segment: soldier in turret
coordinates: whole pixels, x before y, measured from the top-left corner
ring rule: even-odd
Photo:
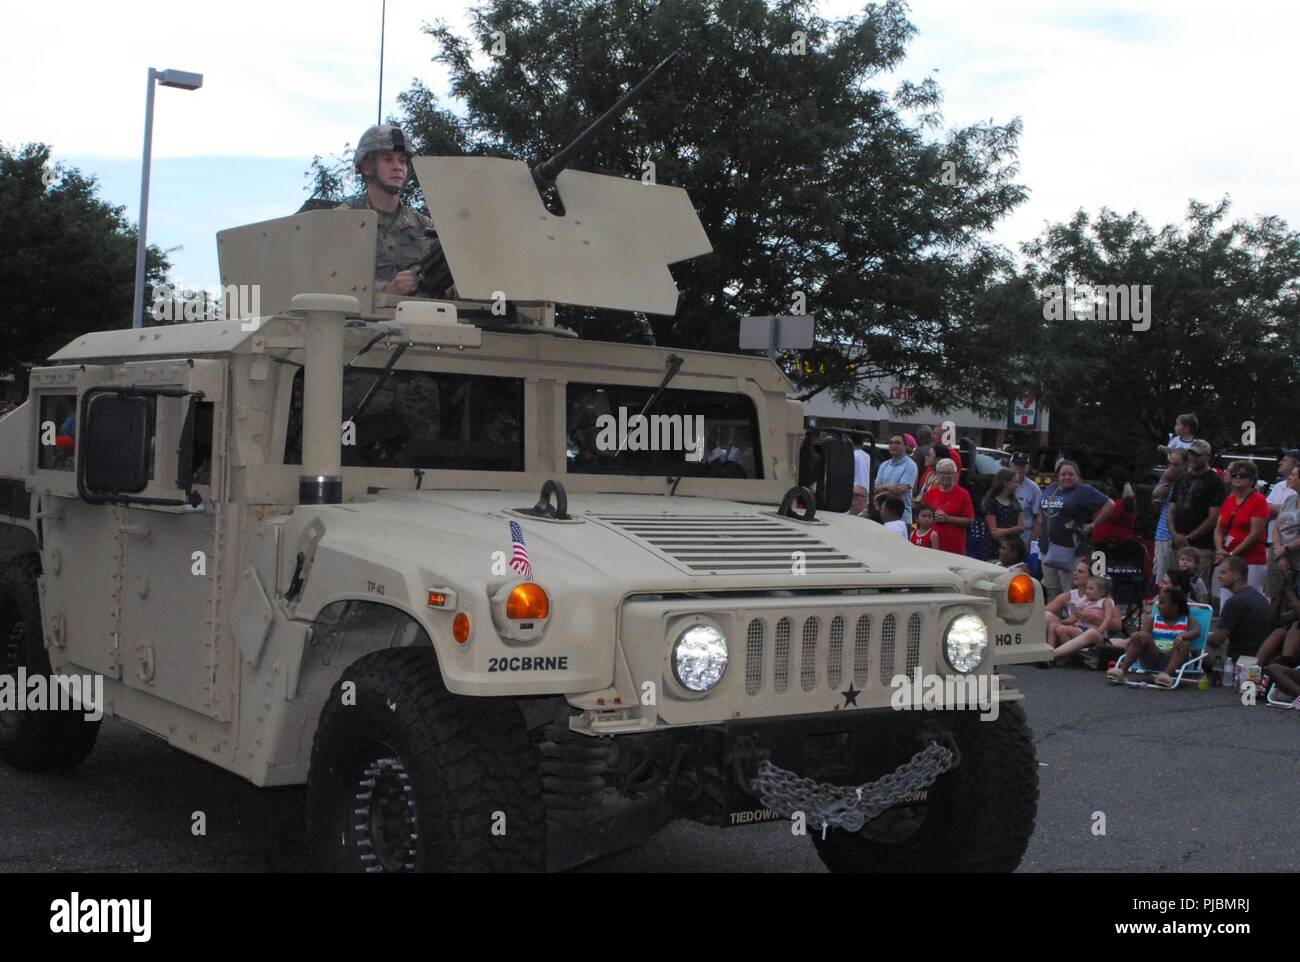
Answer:
[[[400,127],[388,124],[372,126],[365,131],[358,142],[354,157],[355,168],[365,181],[365,191],[340,207],[373,210],[378,216],[376,259],[376,288],[377,292],[403,295],[415,292],[419,282],[418,269],[436,242],[431,219],[399,201],[399,194],[409,175],[408,147],[406,139]]]

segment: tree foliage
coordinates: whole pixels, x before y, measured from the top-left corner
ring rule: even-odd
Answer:
[[[0,290],[5,291],[5,308],[0,318],[0,371],[12,372],[25,384],[25,369],[41,362],[72,339],[86,332],[130,327],[137,237],[135,229],[123,216],[123,209],[99,199],[96,178],[84,176],[75,168],[49,164],[50,147],[35,142],[13,150],[0,143]],[[146,286],[163,282],[169,266],[165,254],[152,245],[147,250]]]
[[[674,48],[685,54],[642,102],[611,127],[573,166],[633,178],[653,161],[657,182],[686,188],[714,245],[713,254],[674,268],[683,295],[677,315],[630,321],[595,312],[561,312],[588,337],[651,338],[658,344],[735,351],[742,316],[789,313],[799,294],[817,319],[818,347],[788,367],[808,395],[831,387],[838,395],[879,398],[871,379],[886,375],[915,385],[917,403],[976,403],[1004,397],[1021,384],[1020,368],[1006,357],[1019,341],[1000,311],[1013,270],[1008,254],[983,240],[985,232],[1026,196],[1014,179],[1019,121],[943,130],[940,90],[933,78],[884,89],[885,75],[900,63],[914,31],[901,1],[868,5],[858,16],[826,20],[807,0],[489,0],[471,12],[471,36],[458,36],[444,24],[426,28],[451,72],[455,112],[420,84],[401,95],[402,125],[424,153],[504,155],[536,163],[567,143]],[[967,360],[989,357],[995,343],[1001,363],[990,367]],[[322,188],[339,187],[318,175]]]
[[[1226,198],[1215,205],[1190,202],[1184,223],[1154,230],[1138,212],[1121,215],[1104,208],[1094,219],[1080,210],[1070,222],[1054,225],[1022,249],[1029,259],[1025,275],[1041,295],[1053,284],[1076,290],[1082,285],[1151,285],[1150,329],[1135,331],[1133,322],[1111,319],[1041,321],[1033,350],[1046,401],[1052,412],[1053,433],[1075,443],[1146,449],[1166,441],[1178,413],[1196,412],[1201,435],[1221,443],[1241,444],[1249,421],[1260,445],[1300,440],[1293,413],[1300,407],[1300,236],[1277,217],[1229,221],[1230,204]]]

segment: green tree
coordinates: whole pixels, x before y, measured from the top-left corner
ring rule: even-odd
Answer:
[[[76,336],[92,331],[130,327],[137,231],[124,217],[121,208],[99,199],[96,178],[84,176],[78,169],[49,164],[50,147],[36,142],[13,150],[0,143],[0,289],[5,292],[4,312],[0,319],[0,371],[13,372],[25,390],[27,368],[41,362]],[[165,253],[151,245],[147,251],[146,284],[163,283],[169,266]]]
[[[537,162],[564,145],[674,48],[686,53],[654,90],[583,155],[574,167],[637,178],[650,160],[658,182],[687,188],[714,246],[714,254],[673,268],[683,295],[676,316],[621,319],[598,312],[561,310],[561,318],[588,337],[649,338],[662,345],[737,350],[740,317],[789,312],[800,296],[817,320],[818,348],[786,363],[808,395],[831,387],[841,397],[874,397],[871,379],[886,375],[915,384],[917,403],[976,403],[1005,396],[1022,383],[1013,353],[1024,312],[1000,317],[1013,273],[1009,254],[988,244],[982,235],[1026,196],[1014,180],[1019,121],[942,130],[940,89],[933,78],[882,90],[880,77],[899,64],[914,30],[900,1],[868,5],[861,15],[828,21],[806,0],[489,0],[472,11],[470,39],[442,25],[427,28],[450,71],[455,112],[418,84],[400,96],[401,123],[423,153],[497,155]],[[317,169],[316,183],[326,194],[340,185]]]
[[[1094,219],[1081,210],[1068,222],[1052,226],[1022,249],[1029,259],[1025,274],[1041,297],[1052,295],[1055,286],[1078,295],[1085,285],[1151,285],[1150,329],[1134,330],[1146,322],[1112,319],[1109,304],[1092,319],[1041,320],[1034,348],[1046,402],[1052,411],[1052,433],[1078,444],[1148,452],[1166,441],[1178,413],[1195,412],[1201,424],[1199,434],[1218,443],[1242,444],[1245,422],[1253,423],[1258,444],[1300,440],[1294,413],[1300,406],[1300,236],[1278,217],[1228,221],[1230,205],[1226,198],[1215,205],[1190,202],[1184,223],[1154,230],[1138,212],[1121,215],[1104,208]],[[1075,296],[1085,309],[1087,297]]]

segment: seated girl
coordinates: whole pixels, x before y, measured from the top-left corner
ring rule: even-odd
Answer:
[[[1192,644],[1200,637],[1200,627],[1191,617],[1186,594],[1178,588],[1167,587],[1160,592],[1158,605],[1144,616],[1142,629],[1131,636],[1123,646],[1126,650],[1114,668],[1109,669],[1107,673],[1111,681],[1121,684],[1127,680],[1127,670],[1138,660],[1147,668],[1157,670],[1153,684],[1166,688],[1172,687],[1174,675],[1189,656]]]
[[[1111,580],[1101,576],[1088,576],[1085,582],[1083,603],[1073,610],[1069,616],[1048,627],[1048,644],[1054,648],[1049,664],[1105,640],[1110,632],[1121,630],[1122,619],[1111,595]]]
[[[1070,591],[1061,593],[1049,601],[1045,607],[1045,618],[1048,635],[1046,640],[1051,644],[1053,626],[1060,623],[1064,618],[1069,617],[1074,609],[1084,604],[1083,590],[1090,572],[1087,560],[1081,560],[1075,563],[1072,578],[1072,586]]]

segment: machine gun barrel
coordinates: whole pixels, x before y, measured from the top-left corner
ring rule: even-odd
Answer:
[[[574,156],[596,138],[602,129],[641,98],[650,85],[683,51],[679,49],[672,52],[653,68],[651,72],[633,87],[582,132],[574,141],[547,160],[534,167],[532,173],[539,188],[549,187],[561,171],[565,169]]]

